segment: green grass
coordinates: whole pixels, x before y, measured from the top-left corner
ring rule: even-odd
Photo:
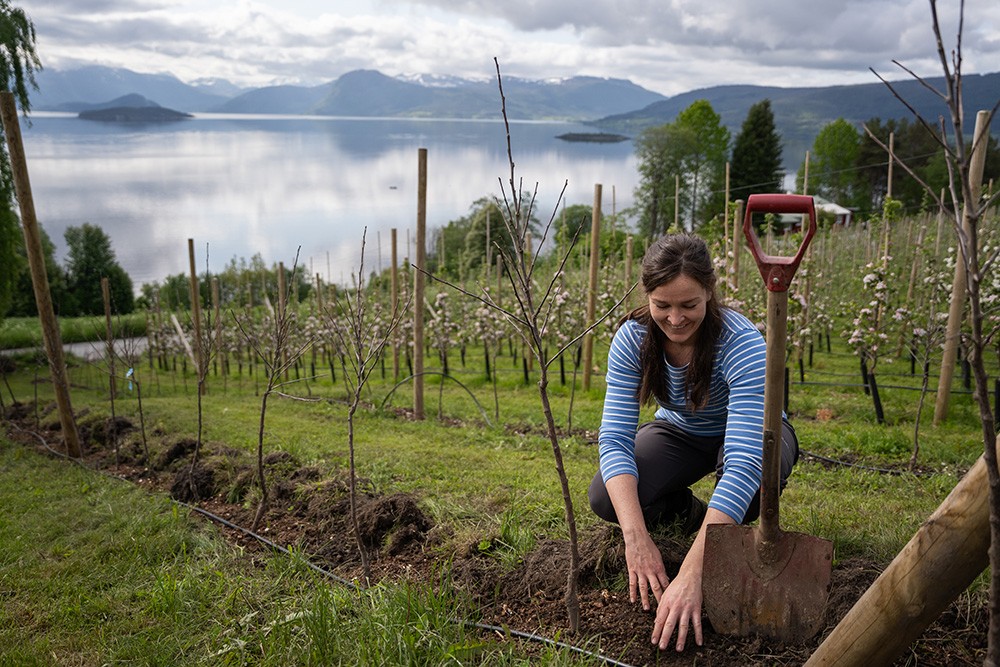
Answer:
[[[566,663],[570,657],[550,652],[541,657],[490,643],[444,620],[469,614],[442,588],[435,594],[413,582],[381,586],[364,595],[319,581],[294,558],[268,557],[255,569],[209,527],[162,499],[72,466],[40,457],[7,443],[0,450],[0,500],[9,520],[0,522],[0,648],[0,664],[157,664],[337,664]],[[566,538],[562,498],[534,384],[526,384],[508,359],[501,378],[500,423],[488,426],[468,393],[450,381],[443,384],[443,421],[438,421],[438,381],[428,379],[425,421],[403,419],[391,411],[412,401],[412,386],[404,385],[378,410],[395,382],[376,373],[355,424],[358,474],[379,493],[412,492],[433,522],[451,527],[449,541],[437,548],[443,561],[457,549],[476,549],[510,568],[542,538]],[[885,474],[848,466],[825,467],[806,458],[799,463],[781,500],[781,527],[832,539],[837,563],[856,557],[883,564],[891,560],[979,456],[983,446],[977,410],[968,394],[955,394],[947,423],[931,425],[932,404],[924,408],[919,464],[935,474]],[[792,380],[789,410],[805,451],[874,468],[905,468],[911,453],[917,392],[883,388],[887,424],[878,424],[862,388],[801,385]],[[326,377],[292,385],[288,389],[315,402],[274,400],[269,404],[265,450],[282,450],[332,476],[347,467],[346,394],[343,385]],[[205,442],[252,450],[255,446],[259,401],[251,376],[210,377],[208,394],[203,398]],[[148,433],[169,441],[195,434],[198,420],[194,376],[151,369],[144,362],[137,370]],[[584,532],[600,523],[588,509],[585,491],[597,467],[596,433],[604,391],[599,376],[590,393],[577,389],[572,405],[574,434],[561,440],[578,527]],[[71,361],[73,401],[83,424],[98,423],[110,414],[105,368]],[[22,358],[1,393],[29,403],[38,392],[41,422],[56,423],[46,369]],[[834,354],[818,354],[806,378],[853,383],[857,358],[837,349]],[[480,362],[471,358],[464,370],[455,359],[453,372],[493,417],[492,386],[483,379]],[[571,407],[571,390],[559,384],[557,373],[550,386],[557,425],[565,427]],[[137,394],[123,387],[115,409],[138,426]],[[883,384],[919,386],[902,365],[884,364],[879,372],[900,374]],[[712,493],[710,478],[695,486],[705,499]]]
[[[527,665],[529,661],[516,645],[500,645],[456,620],[464,615],[444,580],[436,591],[408,581],[362,591],[324,581],[295,556],[253,557],[260,567],[248,567],[248,555],[233,548],[209,525],[163,498],[59,460],[48,459],[0,439],[0,502],[12,520],[0,524],[0,665],[140,664],[145,665],[295,665],[476,664]],[[577,659],[551,647],[540,649],[546,663],[577,664]]]
[[[41,327],[37,317],[10,317],[0,319],[0,350],[8,350],[43,346]],[[86,342],[105,338],[106,322],[104,316],[89,316],[72,318],[59,318],[60,336],[64,344]],[[113,320],[113,329],[116,337],[127,337],[144,335],[146,330],[146,317],[144,313],[134,313],[129,315],[115,316]]]

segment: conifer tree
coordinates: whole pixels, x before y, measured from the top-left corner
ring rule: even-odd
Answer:
[[[782,168],[782,150],[781,139],[776,129],[775,122],[770,100],[766,99],[751,105],[734,145],[731,162],[730,193],[732,199],[747,199],[751,194],[781,192],[784,174]]]

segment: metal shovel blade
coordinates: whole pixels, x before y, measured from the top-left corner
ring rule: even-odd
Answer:
[[[787,322],[787,293],[792,278],[816,229],[813,198],[799,195],[754,195],[748,198],[744,230],[767,290],[767,317],[760,503],[760,525],[753,529],[737,525],[707,525],[703,577],[703,595],[705,609],[714,628],[718,633],[745,635],[756,634],[789,642],[801,642],[815,635],[821,624],[829,593],[832,564],[832,542],[801,533],[784,533],[779,526],[779,509],[783,388]],[[776,257],[764,254],[752,226],[753,212],[778,214],[787,213],[808,215],[809,227],[794,257]]]
[[[813,637],[821,627],[830,589],[833,549],[830,541],[802,533],[781,532],[775,541],[768,543],[760,539],[759,529],[738,525],[715,524],[707,526],[705,554],[712,554],[704,560],[703,590],[705,609],[716,633],[744,636],[755,634],[791,643],[801,643]]]

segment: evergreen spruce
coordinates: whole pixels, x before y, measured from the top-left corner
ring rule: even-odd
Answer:
[[[730,193],[731,199],[747,199],[751,194],[781,192],[784,175],[782,168],[782,150],[781,139],[777,131],[770,101],[766,99],[751,106],[735,141],[731,160]]]

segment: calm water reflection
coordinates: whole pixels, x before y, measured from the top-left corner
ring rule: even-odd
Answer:
[[[472,121],[263,117],[201,115],[189,121],[162,125],[123,125],[83,121],[67,114],[34,114],[31,126],[22,126],[37,216],[57,247],[57,259],[65,259],[64,229],[91,221],[110,235],[119,261],[138,285],[188,270],[187,239],[194,238],[199,272],[207,262],[214,272],[232,259],[260,253],[268,264],[283,260],[289,267],[300,245],[301,263],[339,283],[358,267],[363,227],[368,226],[366,267],[388,266],[390,228],[397,227],[401,255],[406,255],[407,230],[415,229],[418,148],[428,148],[428,227],[440,226],[467,213],[474,199],[500,193],[500,178],[506,187],[509,177],[504,126],[500,122]],[[562,123],[513,123],[511,131],[517,174],[529,189],[538,184],[541,218],[547,219],[566,180],[568,203],[592,204],[595,183],[603,184],[605,213],[611,212],[613,191],[618,210],[630,204],[637,177],[632,143],[606,144],[567,143],[554,137],[567,131],[592,131],[584,126]]]

